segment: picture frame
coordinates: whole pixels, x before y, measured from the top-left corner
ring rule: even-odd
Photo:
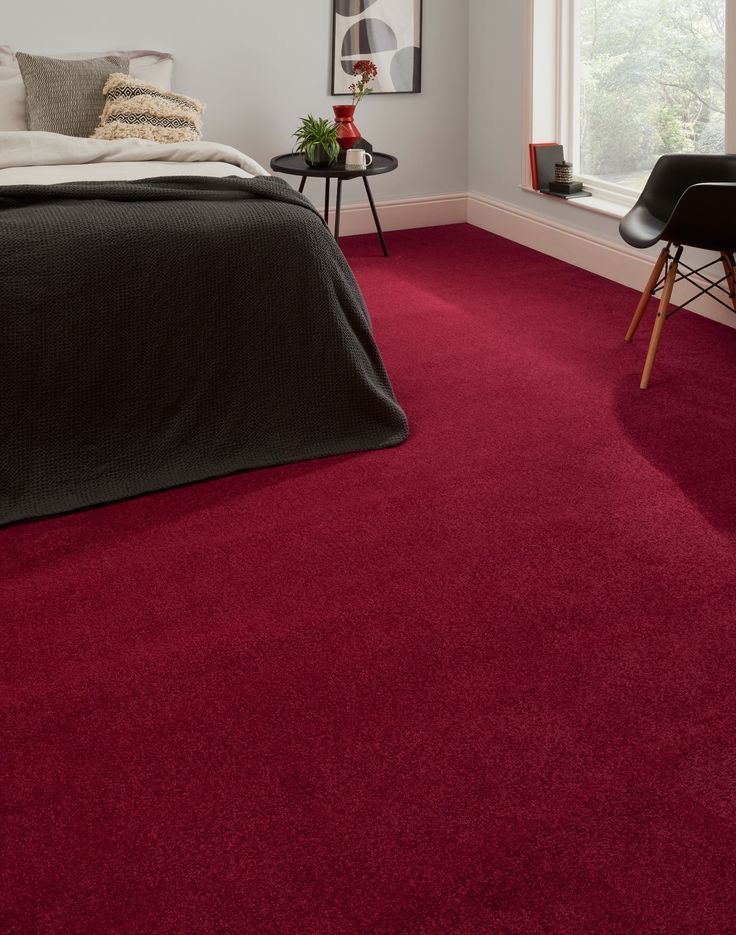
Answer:
[[[373,85],[373,94],[422,93],[422,36],[423,0],[332,0],[331,95],[336,96],[350,96],[349,85],[355,80],[351,73],[353,64],[360,59],[369,59],[377,66],[379,73]]]

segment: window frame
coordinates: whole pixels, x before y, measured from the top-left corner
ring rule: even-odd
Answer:
[[[578,121],[579,108],[577,75],[579,62],[578,0],[525,0],[525,29],[527,38],[526,61],[526,90],[525,137],[523,151],[522,187],[531,189],[531,174],[528,143],[555,141],[562,144],[566,154],[576,167],[580,167],[580,143]],[[726,152],[736,153],[736,0],[726,0]],[[595,178],[576,173],[596,199],[624,207],[632,206],[640,196],[634,190]]]

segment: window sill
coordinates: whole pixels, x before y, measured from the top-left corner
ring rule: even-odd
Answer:
[[[598,196],[565,200],[551,195],[546,195],[528,186],[521,185],[522,190],[547,199],[551,199],[574,207],[620,220],[629,212],[630,207]]]

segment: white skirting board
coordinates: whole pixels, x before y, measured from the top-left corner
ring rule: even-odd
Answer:
[[[619,283],[641,292],[649,274],[657,252],[638,251],[621,242],[616,243],[580,230],[571,225],[564,225],[510,204],[476,193],[445,193],[437,195],[376,202],[382,226],[385,231],[468,223]],[[361,203],[343,205],[341,213],[341,236],[374,233],[375,228],[368,201]],[[736,328],[736,317],[713,300],[703,296],[692,305],[693,311]],[[681,283],[675,293],[674,302],[683,302],[697,290],[692,285]],[[322,185],[318,189],[306,190],[321,211]],[[687,262],[696,267],[707,261],[704,254],[697,254]],[[330,225],[334,225],[334,188],[333,184]]]
[[[468,223],[642,292],[650,273],[658,251],[640,251],[630,247],[623,242],[615,243],[523,210],[524,209],[471,192],[468,197]],[[714,300],[704,296],[689,306],[694,312],[736,328],[736,316],[721,306]],[[685,301],[697,292],[697,288],[687,282],[677,285],[673,300],[676,305]],[[714,257],[710,254],[694,253],[689,260],[686,251],[684,260],[696,268]],[[722,276],[721,266],[714,267],[716,279]],[[632,316],[637,301],[632,298]]]
[[[467,193],[462,192],[419,197],[390,201],[375,201],[383,231],[439,226],[467,222]],[[356,204],[343,204],[341,211],[341,237],[375,232],[375,226],[368,201]],[[323,182],[318,189],[305,191],[321,212],[323,206],[320,197],[324,197]],[[331,194],[330,227],[334,227],[334,198],[335,194],[333,181]],[[375,199],[377,186],[372,186]]]

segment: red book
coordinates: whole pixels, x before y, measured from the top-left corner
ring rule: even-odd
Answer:
[[[537,149],[545,148],[560,145],[556,143],[529,143],[532,183],[532,187],[536,190],[540,189],[539,180],[538,168]]]

